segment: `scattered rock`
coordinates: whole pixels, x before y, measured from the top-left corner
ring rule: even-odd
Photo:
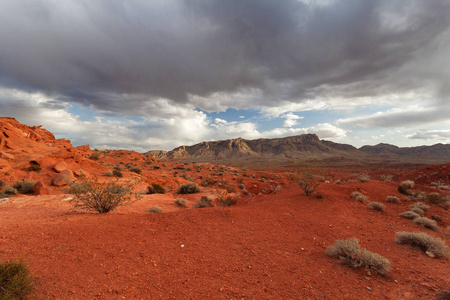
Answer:
[[[59,173],[67,169],[68,169],[68,165],[64,162],[61,162],[57,164],[52,168],[58,173]]]
[[[69,185],[73,182],[74,176],[73,172],[70,170],[65,170],[56,175],[52,178],[52,184],[55,186],[60,186]]]
[[[433,258],[435,258],[435,256],[432,252],[428,251],[426,251],[425,254],[430,257]]]
[[[49,195],[50,193],[49,189],[46,187],[45,186],[42,181],[39,181],[35,183],[33,188],[36,194],[41,195]]]
[[[0,198],[0,203],[4,204],[5,203],[9,203],[12,201],[8,198]]]

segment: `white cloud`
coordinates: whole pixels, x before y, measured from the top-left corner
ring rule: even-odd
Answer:
[[[435,140],[439,140],[443,141],[445,140],[450,141],[450,130],[421,130],[413,134],[407,136],[408,139],[413,139],[430,140],[428,139]]]
[[[290,112],[283,115],[282,118],[285,118],[285,120],[283,124],[284,127],[292,127],[298,124],[297,120],[303,119],[303,117],[301,117]]]

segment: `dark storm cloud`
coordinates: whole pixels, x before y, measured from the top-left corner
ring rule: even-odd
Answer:
[[[297,101],[314,97],[315,89],[322,85],[344,87],[350,84],[368,81],[379,83],[378,91],[395,92],[412,88],[426,75],[407,74],[393,83],[392,75],[410,62],[421,57],[421,50],[434,43],[448,31],[450,20],[450,2],[445,0],[387,1],[368,0],[336,1],[332,5],[312,6],[297,0],[211,0],[149,1],[97,0],[58,1],[4,0],[0,3],[0,85],[45,92],[62,101],[92,105],[101,110],[121,111],[125,109],[139,111],[140,105],[159,97],[185,103],[190,95],[207,96],[216,92],[235,92],[247,88],[255,88],[263,91],[263,97],[251,105],[272,105],[273,99]],[[367,87],[362,83],[356,89],[345,96],[368,95],[374,91],[373,83]],[[435,76],[442,82],[449,78]],[[449,45],[444,40],[444,49]]]

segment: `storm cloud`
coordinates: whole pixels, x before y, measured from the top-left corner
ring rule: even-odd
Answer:
[[[324,90],[349,98],[417,88],[419,79],[424,85],[432,76],[436,95],[448,80],[448,70],[438,79],[439,72],[427,73],[426,69],[412,73],[404,70],[432,63],[420,52],[428,46],[440,57],[432,56],[435,62],[448,50],[450,3],[446,1],[332,1],[325,5],[313,5],[297,0],[235,0],[135,1],[107,0],[99,1],[5,0],[0,3],[0,84],[5,87],[40,91],[48,94],[62,102],[76,102],[102,110],[121,112],[131,110],[136,114],[142,113],[141,106],[161,98],[168,99],[177,103],[184,103],[219,93],[257,93],[260,97],[252,97],[240,106],[274,106],[281,101],[299,103],[325,95]],[[195,105],[206,110],[210,106],[206,100]]]

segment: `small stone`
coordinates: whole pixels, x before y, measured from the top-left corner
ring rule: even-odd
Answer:
[[[432,252],[428,251],[424,252],[426,253],[426,255],[432,258],[435,258],[435,256]]]
[[[371,291],[371,288],[370,287],[366,287],[367,290]]]
[[[368,270],[366,274],[368,275],[366,276],[371,276],[371,272],[369,271]]]
[[[179,246],[182,248],[184,248],[186,246],[183,244]]]

